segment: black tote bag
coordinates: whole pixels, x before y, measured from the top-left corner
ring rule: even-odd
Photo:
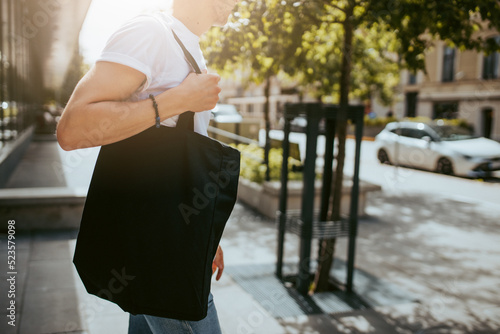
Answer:
[[[193,112],[186,112],[180,116],[176,127],[153,127],[125,140],[102,147],[97,160],[84,208],[73,261],[88,292],[117,304],[124,310],[133,314],[144,314],[177,319],[198,321],[206,317],[212,270],[212,263],[225,226],[236,200],[240,163],[240,153],[235,149],[193,131]]]

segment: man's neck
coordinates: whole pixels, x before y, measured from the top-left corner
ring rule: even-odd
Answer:
[[[200,8],[198,8],[188,5],[189,1],[182,2],[178,1],[179,2],[174,2],[173,11],[173,16],[181,22],[193,33],[198,36],[200,36],[204,33],[210,28],[212,24],[207,19],[207,15],[200,15]]]

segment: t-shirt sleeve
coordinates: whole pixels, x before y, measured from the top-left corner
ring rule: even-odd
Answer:
[[[100,56],[97,61],[104,61],[118,63],[135,69],[146,75],[146,84],[142,87],[142,91],[148,88],[152,80],[153,68],[157,55],[161,54],[161,48],[166,46],[160,42],[165,40],[165,29],[160,21],[150,16],[141,16],[129,21],[116,31],[109,39]]]

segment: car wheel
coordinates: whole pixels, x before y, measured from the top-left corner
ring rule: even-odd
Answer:
[[[378,152],[377,156],[380,163],[385,164],[390,164],[390,161],[387,153],[384,149],[380,149]]]
[[[440,158],[437,163],[436,171],[439,173],[447,175],[453,175],[453,166],[450,160],[446,158]]]

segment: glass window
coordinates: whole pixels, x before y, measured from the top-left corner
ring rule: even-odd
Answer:
[[[414,129],[408,128],[402,128],[398,130],[400,131],[396,131],[397,134],[398,132],[401,136],[405,137],[408,137],[413,138],[414,134]]]
[[[414,138],[421,139],[426,136],[428,136],[430,137],[428,133],[425,131],[424,130],[414,129],[412,133],[412,137]]]
[[[444,49],[443,63],[442,76],[442,81],[445,82],[452,82],[454,79],[454,74],[455,68],[454,70],[455,56],[455,48],[453,48],[446,46]]]
[[[405,116],[408,117],[415,117],[416,115],[417,108],[418,94],[417,92],[408,92],[410,93],[406,93],[406,103]]]
[[[444,125],[440,126],[436,125],[432,125],[431,127],[439,136],[441,140],[449,141],[458,140],[462,140],[474,138],[474,137],[470,129],[464,127],[449,125]]]
[[[433,107],[433,119],[456,119],[458,116],[458,102],[441,102],[439,103],[435,103]]]
[[[494,52],[484,56],[483,63],[483,72],[482,77],[487,80],[490,79],[498,79],[499,77],[499,67],[500,53],[498,52]],[[500,36],[496,36],[496,37],[490,39],[490,41],[493,41],[500,45]]]
[[[410,72],[409,71],[408,83],[409,85],[413,85],[417,84],[417,77],[416,73]]]

